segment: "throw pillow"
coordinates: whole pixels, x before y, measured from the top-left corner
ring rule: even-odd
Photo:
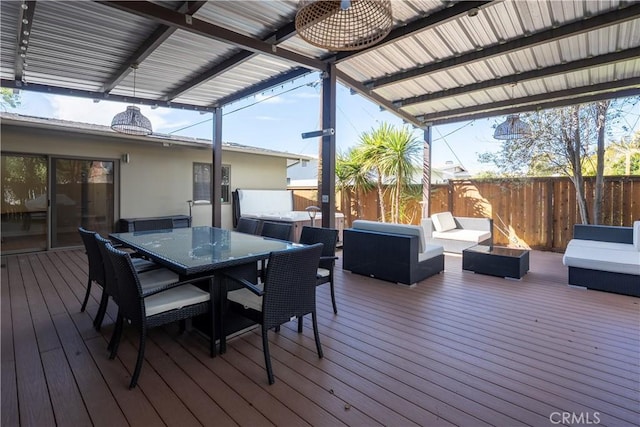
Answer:
[[[434,227],[438,232],[442,232],[452,230],[457,228],[456,224],[451,212],[441,212],[443,213],[434,214],[431,216]]]

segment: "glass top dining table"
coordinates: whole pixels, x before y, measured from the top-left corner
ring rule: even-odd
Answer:
[[[109,236],[115,241],[133,249],[183,276],[214,272],[219,269],[237,266],[268,258],[270,252],[295,248],[299,244],[207,226],[183,228],[137,232],[113,233]]]

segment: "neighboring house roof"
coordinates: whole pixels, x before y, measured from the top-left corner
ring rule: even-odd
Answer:
[[[316,187],[318,183],[318,159],[311,157],[308,159],[302,159],[299,161],[293,162],[287,166],[287,187]]]
[[[2,112],[0,116],[1,124],[27,127],[32,128],[61,130],[78,133],[96,135],[117,139],[124,139],[142,144],[154,144],[166,146],[185,146],[210,150],[212,146],[211,140],[156,133],[146,136],[127,135],[115,132],[108,126],[85,123],[49,118],[38,117]],[[222,149],[228,151],[279,157],[295,160],[307,160],[314,158],[306,155],[272,150],[229,142],[222,142]]]
[[[442,165],[434,166],[432,169],[431,183],[440,183],[445,182],[449,180],[456,179],[463,179],[470,178],[471,174],[460,164],[455,164],[449,161]]]

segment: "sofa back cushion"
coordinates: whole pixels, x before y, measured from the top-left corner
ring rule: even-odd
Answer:
[[[414,225],[390,223],[384,223],[375,221],[361,220],[355,220],[352,225],[352,229],[356,229],[376,232],[402,235],[417,236],[419,243],[419,251],[420,253],[424,252],[426,245],[425,239],[422,227]]]
[[[432,218],[423,218],[421,221],[421,228],[423,229],[423,233],[425,238],[425,242],[426,242],[432,238],[432,234],[434,230],[433,223],[431,219]]]
[[[633,225],[633,243],[636,249],[636,250],[640,251],[640,221],[635,221]]]
[[[431,215],[431,217],[435,230],[439,232],[443,232],[455,229],[457,228],[455,221],[451,212],[443,212]]]

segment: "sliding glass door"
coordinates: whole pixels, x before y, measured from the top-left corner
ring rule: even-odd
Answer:
[[[83,245],[77,230],[79,226],[96,231],[105,236],[114,230],[114,175],[115,161],[61,158],[32,155],[2,153],[2,207],[1,216],[2,254],[10,253],[45,250],[49,248],[57,248]]]
[[[39,156],[3,153],[1,157],[2,202],[1,215],[2,252],[22,252],[43,250],[47,249],[47,238],[48,224],[47,220],[48,202],[48,176],[47,157]]]
[[[78,226],[98,232],[104,236],[111,232],[114,222],[114,162],[76,159],[53,158],[52,163],[52,187],[51,198],[52,248],[81,245],[82,241],[77,230]]]

